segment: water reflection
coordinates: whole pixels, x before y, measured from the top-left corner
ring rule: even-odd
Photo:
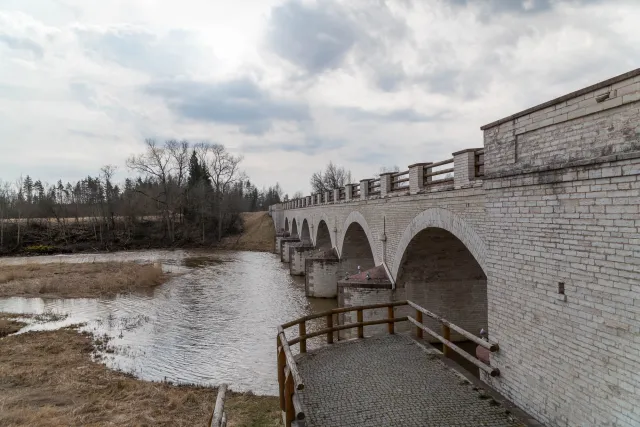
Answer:
[[[304,279],[291,277],[285,265],[281,264],[278,257],[267,253],[229,251],[212,253],[185,251],[143,251],[93,255],[77,255],[34,257],[25,258],[22,262],[154,261],[163,263],[163,270],[183,272],[149,293],[120,296],[110,299],[67,299],[45,300],[38,298],[16,298],[0,299],[0,311],[23,313],[55,312],[69,314],[66,319],[53,322],[31,324],[23,330],[52,329],[76,323],[86,323],[85,329],[99,336],[106,334],[110,339],[111,350],[103,354],[106,365],[132,373],[144,379],[197,383],[213,385],[228,381],[235,390],[276,395],[277,389],[274,366],[276,325],[294,318],[336,307],[336,300],[308,299],[304,296]],[[19,264],[20,258],[0,259],[0,264]],[[310,324],[308,330],[318,329],[324,326]]]

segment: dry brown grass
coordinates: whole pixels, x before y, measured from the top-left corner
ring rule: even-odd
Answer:
[[[148,289],[163,283],[169,277],[163,273],[161,267],[149,264],[143,265],[131,262],[103,262],[101,263],[71,263],[35,264],[0,266],[0,297],[18,296],[27,297],[74,298],[109,297],[122,293],[127,293],[137,290]]]
[[[81,334],[71,328],[47,332],[33,332],[7,337],[0,341],[0,425],[8,427],[31,426],[206,426],[212,411],[216,394],[214,389],[192,386],[176,386],[137,380],[124,374],[107,369],[104,365],[91,361],[93,347],[90,336]],[[225,406],[230,426],[279,426],[278,398],[236,394],[232,393]]]
[[[220,246],[229,249],[255,251],[264,251],[269,252],[273,250],[275,239],[275,231],[272,219],[267,212],[249,212],[240,214],[243,221],[244,232],[238,236],[230,236],[223,239]]]

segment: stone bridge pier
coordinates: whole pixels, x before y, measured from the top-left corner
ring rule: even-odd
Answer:
[[[500,369],[500,377],[482,379],[547,426],[640,426],[640,319],[640,68],[483,126],[484,147],[458,151],[446,160],[435,159],[411,165],[407,169],[269,207],[278,234],[275,250],[291,267],[292,274],[305,274],[307,296],[337,298],[341,307],[409,299],[473,333],[488,329],[490,340],[500,343],[500,351],[491,355],[491,365]],[[375,333],[375,327],[367,327],[366,334]]]

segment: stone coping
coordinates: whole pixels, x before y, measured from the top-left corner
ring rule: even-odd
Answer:
[[[480,128],[483,131],[528,114],[568,100],[587,93],[592,92],[624,80],[626,80],[640,75],[640,68],[628,72],[584,88],[559,97],[511,115],[485,125]]]

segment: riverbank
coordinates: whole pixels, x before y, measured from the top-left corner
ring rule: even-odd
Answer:
[[[170,275],[164,274],[160,266],[149,264],[140,264],[133,262],[98,262],[96,263],[65,263],[9,265],[0,266],[0,297],[30,297],[53,298],[105,298],[112,297],[118,294],[150,289],[163,283],[168,279]]]
[[[275,230],[272,219],[267,212],[247,212],[239,214],[242,221],[242,230],[240,234],[232,236],[225,237],[222,241],[219,246],[226,249],[236,250],[255,251],[272,252],[275,240]]]
[[[80,253],[92,253],[158,249],[213,249],[217,248],[253,251],[271,251],[275,237],[275,229],[267,211],[240,213],[225,237],[218,243],[215,238],[216,232],[209,223],[203,242],[201,229],[186,229],[180,225],[176,231],[176,238],[172,243],[167,240],[163,222],[156,218],[140,220],[135,224],[135,232],[131,232],[131,225],[123,218],[114,219],[115,228],[108,230],[97,229],[91,222],[67,219],[65,223],[44,219],[33,219],[28,223],[20,224],[23,230],[19,231],[18,224],[10,222],[4,225],[5,236],[14,236],[21,232],[20,244],[6,237],[4,241],[4,245],[0,245],[0,256],[29,256]]]
[[[216,389],[194,386],[180,386],[138,380],[126,374],[110,370],[102,364],[92,360],[91,354],[95,350],[91,335],[78,333],[75,329],[67,328],[55,331],[35,332],[7,336],[0,341],[0,399],[2,406],[0,413],[0,426],[13,426],[107,425],[114,426],[146,425],[161,426],[206,426],[212,412],[216,393]],[[279,426],[278,398],[232,393],[228,398],[225,406],[230,426]],[[4,320],[10,321],[5,313]]]

